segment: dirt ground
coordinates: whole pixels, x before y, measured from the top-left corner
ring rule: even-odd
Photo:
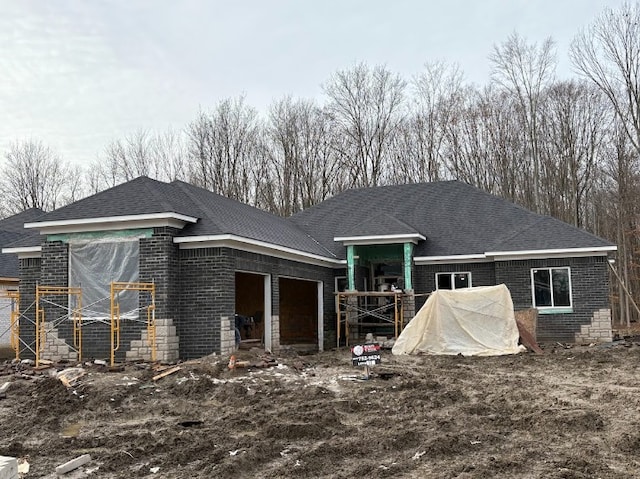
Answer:
[[[631,478],[640,476],[640,387],[639,383],[640,343],[629,340],[602,346],[564,348],[558,345],[546,346],[544,356],[531,353],[498,357],[427,356],[395,357],[387,350],[369,380],[362,379],[363,370],[352,366],[348,349],[304,356],[288,350],[273,358],[278,364],[267,368],[228,370],[228,357],[209,357],[180,364],[181,370],[153,382],[152,377],[160,372],[142,364],[127,364],[123,372],[110,372],[103,366],[84,364],[85,375],[70,389],[50,375],[68,364],[37,372],[34,379],[23,379],[35,373],[26,365],[0,365],[0,384],[11,380],[5,399],[0,399],[0,454],[27,460],[30,471],[22,477],[55,477],[55,467],[82,454],[91,454],[91,462],[64,477],[129,478],[285,478],[296,477],[341,478],[349,477],[442,478]],[[264,355],[262,350],[239,351],[238,359],[257,363]]]

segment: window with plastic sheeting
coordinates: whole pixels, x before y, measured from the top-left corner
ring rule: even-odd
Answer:
[[[87,319],[110,319],[110,285],[112,281],[121,282],[137,282],[139,277],[139,243],[138,238],[115,239],[111,238],[89,241],[69,241],[69,286],[82,288],[83,317]],[[120,306],[120,314],[122,318],[131,319],[138,318],[139,296],[137,291],[125,291],[118,294],[117,301]]]

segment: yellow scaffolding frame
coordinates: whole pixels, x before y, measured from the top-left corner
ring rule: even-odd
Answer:
[[[66,308],[71,311],[73,323],[73,332],[74,346],[78,353],[78,360],[82,361],[82,291],[80,287],[41,286],[36,284],[35,345],[36,366],[39,366],[40,354],[44,349],[46,342],[45,315],[45,310],[40,305],[40,299],[45,296],[50,295],[67,295],[67,297],[76,296],[76,308]]]
[[[353,291],[349,292],[342,292],[336,293],[337,334],[337,346],[340,347],[341,333],[341,326],[344,325],[345,331],[345,345],[349,347],[350,326],[359,327],[367,326],[372,327],[387,327],[393,322],[395,338],[397,338],[404,327],[404,304],[403,299],[405,295],[400,292],[364,292]],[[375,301],[381,300],[391,299],[391,303],[374,305],[371,309],[359,304],[360,297],[367,301],[371,298]],[[380,322],[365,322],[361,320],[370,317],[376,319]],[[386,313],[393,308],[391,318],[387,317]],[[355,304],[349,301],[349,298],[355,298]]]
[[[0,297],[8,299],[11,301],[10,321],[10,346],[15,352],[15,356],[16,360],[19,359],[19,354],[20,350],[19,345],[19,320],[20,314],[19,309],[20,293],[16,290],[0,290]]]
[[[147,306],[147,338],[151,348],[151,360],[156,361],[157,354],[156,347],[155,301],[155,283],[127,282],[111,282],[110,290],[111,312],[111,355],[110,360],[111,366],[115,366],[115,352],[120,348],[120,304],[116,300],[119,293],[123,291],[142,291],[150,292],[151,298],[151,304]]]

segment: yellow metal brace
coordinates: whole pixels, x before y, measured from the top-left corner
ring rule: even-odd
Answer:
[[[110,287],[111,293],[111,353],[110,360],[111,366],[115,366],[115,352],[120,348],[120,306],[117,297],[120,292],[125,291],[145,291],[150,293],[151,297],[151,303],[147,308],[147,336],[151,349],[151,360],[155,361],[157,356],[156,345],[155,305],[155,283],[127,282],[112,282]]]
[[[9,299],[11,304],[10,319],[10,347],[14,350],[16,359],[19,359],[19,318],[20,314],[19,309],[19,305],[20,295],[18,291],[12,290],[0,290],[0,296]]]
[[[74,346],[78,353],[78,360],[82,361],[82,318],[81,314],[82,304],[82,293],[81,288],[77,287],[43,286],[36,284],[36,312],[35,316],[36,320],[35,331],[35,346],[36,366],[39,366],[40,356],[46,344],[45,311],[40,305],[40,299],[45,296],[50,295],[64,295],[76,297],[76,306],[70,315],[73,319]]]

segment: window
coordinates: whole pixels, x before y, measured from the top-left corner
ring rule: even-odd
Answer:
[[[533,307],[551,310],[554,312],[571,312],[572,305],[571,294],[571,276],[569,267],[564,267],[560,268],[535,268],[531,270],[533,301]]]
[[[436,273],[436,289],[447,289],[451,290],[456,289],[467,288],[471,287],[471,272],[459,272],[457,273]]]

